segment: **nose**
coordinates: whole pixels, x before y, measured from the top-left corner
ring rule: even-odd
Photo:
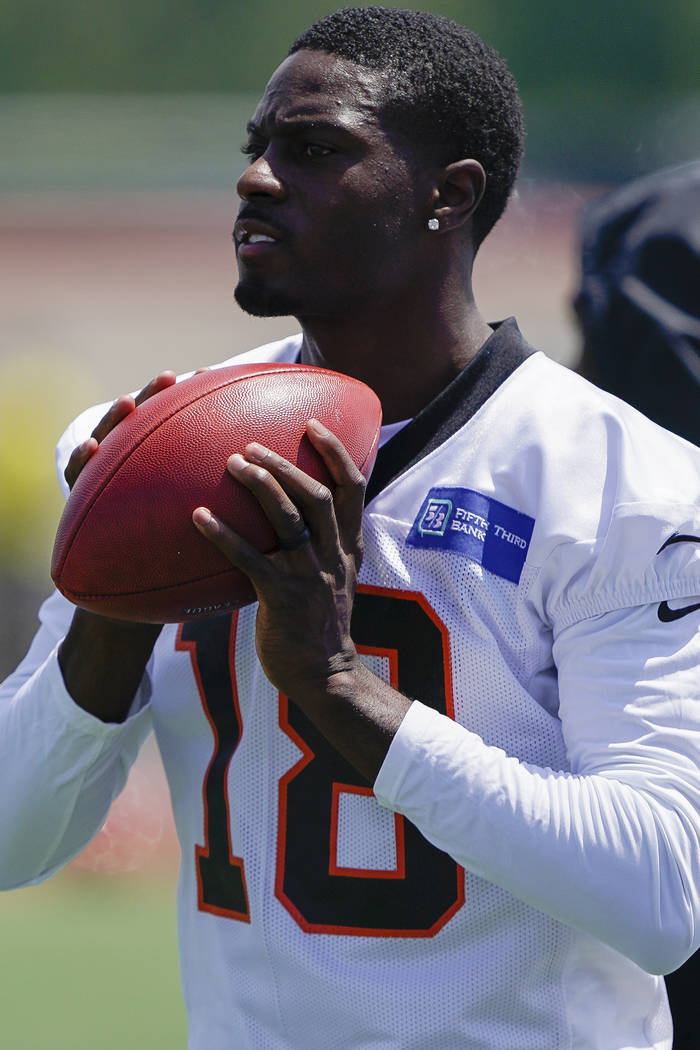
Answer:
[[[246,169],[240,177],[237,184],[237,193],[243,201],[250,201],[261,196],[274,198],[279,200],[284,198],[286,192],[283,184],[273,171],[266,157],[263,155],[252,162]]]

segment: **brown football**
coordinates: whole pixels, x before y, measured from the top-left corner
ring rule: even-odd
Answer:
[[[331,485],[329,474],[305,433],[306,421],[315,417],[340,438],[360,470],[368,477],[376,455],[381,423],[380,401],[366,384],[330,370],[297,364],[272,363],[230,366],[196,374],[149,398],[108,434],[80,474],[67,501],[55,541],[51,571],[56,586],[73,604],[114,618],[153,623],[178,622],[219,614],[255,600],[249,580],[200,534],[190,519],[194,508],[204,504],[264,553],[276,549],[276,536],[255,498],[226,471],[227,458],[255,440],[271,448],[317,479]]]

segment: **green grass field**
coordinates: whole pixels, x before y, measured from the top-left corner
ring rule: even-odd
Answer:
[[[152,1050],[185,1050],[186,1028],[179,983],[173,882],[139,876],[107,877],[68,872],[38,887],[0,894],[0,1047],[4,1050],[124,1050],[129,1047]]]

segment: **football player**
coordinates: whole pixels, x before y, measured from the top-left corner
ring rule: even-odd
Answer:
[[[335,435],[310,420],[307,433],[334,477],[334,493],[255,443],[227,467],[259,500],[280,538],[279,552],[262,556],[202,506],[192,515],[195,527],[253,580],[259,602],[230,615],[163,627],[118,624],[49,598],[31,652],[2,690],[0,878],[4,887],[38,882],[74,856],[98,829],[145,735],[155,729],[168,778],[183,853],[177,905],[190,1050],[458,1050],[669,1047],[672,1026],[662,977],[693,953],[700,937],[700,791],[698,687],[700,560],[697,450],[526,345],[514,319],[488,324],[473,300],[471,274],[475,253],[507,204],[523,149],[517,87],[500,58],[476,36],[448,19],[415,12],[364,7],[331,14],[302,34],[271,79],[250,122],[234,238],[239,271],[237,301],[251,314],[293,314],[302,332],[237,359],[325,365],[367,381],[383,401],[385,438],[368,489]],[[80,416],[58,446],[69,484],[133,400]],[[173,382],[164,373],[141,396]]]

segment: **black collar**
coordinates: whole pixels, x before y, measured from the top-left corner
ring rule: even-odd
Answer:
[[[534,350],[526,341],[520,332],[513,317],[491,325],[494,330],[476,356],[454,380],[409,423],[380,449],[366,492],[367,504],[396,478],[450,437],[473,416],[497,389]]]

